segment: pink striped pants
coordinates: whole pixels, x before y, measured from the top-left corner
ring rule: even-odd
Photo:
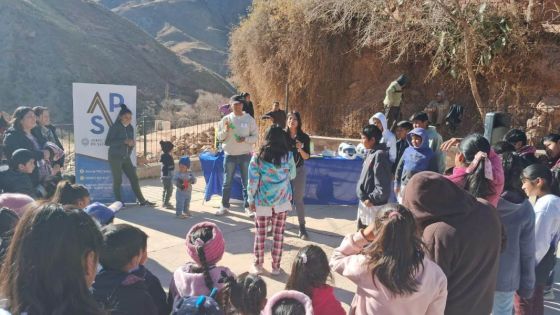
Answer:
[[[273,209],[272,217],[260,216],[255,216],[255,220],[256,232],[254,242],[254,265],[263,267],[264,259],[264,251],[267,229],[267,223],[268,219],[271,219],[273,237],[272,258],[272,269],[279,269],[282,255],[284,234],[287,212],[276,213]]]

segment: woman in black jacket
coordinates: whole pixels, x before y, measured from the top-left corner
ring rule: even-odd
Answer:
[[[132,163],[130,156],[135,145],[135,137],[134,130],[131,124],[132,117],[132,113],[128,107],[123,104],[114,125],[110,126],[104,145],[109,146],[108,159],[110,165],[113,178],[113,190],[116,200],[123,202],[121,194],[122,176],[123,171],[131,183],[131,187],[137,198],[140,205],[148,205],[153,206],[155,204],[146,200],[141,191],[138,178],[136,172],[136,168]]]
[[[32,152],[37,163],[40,163],[44,160],[48,160],[50,153],[47,149],[44,148],[45,140],[43,137],[37,137],[32,134],[32,130],[36,125],[36,117],[31,107],[20,106],[16,109],[13,116],[12,126],[5,132],[4,139],[4,147],[6,158],[10,160],[12,153],[18,149],[26,149]],[[36,167],[31,175],[32,182],[35,187],[39,184],[39,173]]]
[[[56,131],[56,127],[51,124],[50,119],[50,114],[48,108],[40,106],[35,106],[33,110],[36,116],[37,121],[37,125],[32,129],[32,133],[35,137],[39,138],[43,138],[44,140],[52,143],[59,147],[63,152],[64,150],[63,146],[57,135]],[[55,173],[59,173],[60,169],[63,167],[65,158],[63,155],[58,161],[52,161],[53,169],[57,169]]]

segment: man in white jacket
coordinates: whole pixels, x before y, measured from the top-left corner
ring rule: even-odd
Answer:
[[[224,180],[222,188],[222,204],[220,208],[216,213],[218,216],[226,214],[229,210],[229,204],[233,178],[238,165],[241,173],[243,192],[243,198],[245,210],[248,213],[247,195],[248,169],[253,145],[258,141],[257,127],[255,119],[248,114],[243,112],[243,101],[242,97],[236,95],[231,98],[230,102],[233,112],[223,117],[218,126],[218,132],[217,136],[218,140],[223,142],[222,147],[224,151]]]

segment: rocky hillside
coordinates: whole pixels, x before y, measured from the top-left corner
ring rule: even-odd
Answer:
[[[233,88],[224,79],[194,63],[189,64],[181,61],[178,57],[129,21],[115,14],[99,4],[85,0],[0,0],[0,85],[0,103],[3,110],[10,111],[18,105],[43,105],[51,107],[56,121],[71,121],[72,82],[85,82],[136,85],[138,89],[139,106],[163,99],[167,85],[170,96],[181,98],[188,102],[194,102],[200,90],[228,95]]]
[[[229,76],[228,57],[228,39],[231,28],[239,23],[240,17],[245,16],[253,0],[138,0],[132,1],[128,0],[96,0],[116,13],[130,20],[139,26],[171,50],[187,60],[195,61],[225,77]]]

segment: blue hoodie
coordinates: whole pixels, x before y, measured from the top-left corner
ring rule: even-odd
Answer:
[[[406,184],[414,174],[424,171],[437,171],[438,169],[434,153],[429,147],[429,139],[426,130],[422,128],[415,128],[407,134],[407,141],[409,145],[405,150],[397,167],[396,174],[397,185],[406,185]],[[411,143],[412,135],[416,135],[422,137],[422,143],[419,148],[415,148]]]

